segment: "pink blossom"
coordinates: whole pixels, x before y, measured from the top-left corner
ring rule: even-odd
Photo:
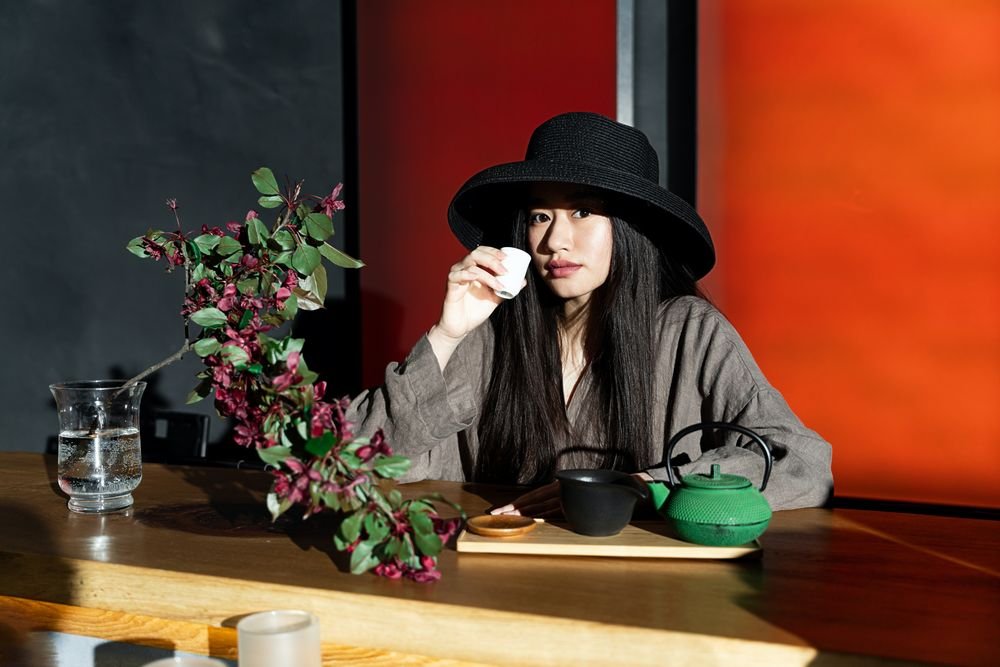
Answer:
[[[381,563],[375,566],[374,571],[376,575],[388,578],[394,580],[400,579],[403,575],[403,571],[398,560],[396,559],[386,563]]]
[[[290,387],[302,381],[302,376],[296,373],[297,368],[300,360],[300,353],[294,350],[288,357],[286,364],[288,369],[286,372],[279,375],[272,380],[272,386],[275,391],[282,392],[286,390]]]
[[[212,235],[221,237],[225,235],[222,229],[218,226],[214,226],[210,228],[206,225],[203,224],[201,228],[202,234]]]
[[[159,260],[163,255],[165,251],[164,246],[158,244],[148,238],[143,238],[142,242],[142,246],[146,253],[155,260]]]
[[[446,544],[458,531],[460,523],[460,519],[450,519],[446,520],[436,516],[432,517],[434,526],[434,530],[442,542]]]
[[[363,461],[367,462],[379,454],[383,454],[388,456],[392,454],[391,450],[386,441],[383,433],[380,428],[372,437],[369,444],[361,446],[355,453]]]
[[[221,311],[226,312],[232,309],[235,304],[237,292],[237,288],[235,284],[229,283],[224,287],[223,296],[218,302],[216,306]]]
[[[243,226],[241,223],[234,221],[230,221],[226,223],[226,227],[231,233],[235,234],[239,233]]]
[[[174,197],[166,200],[166,205],[171,211],[176,211],[178,207],[177,201]]]
[[[337,184],[329,195],[321,200],[320,206],[328,217],[332,217],[335,212],[341,210],[345,209],[346,205],[342,200],[338,199],[344,183]]]
[[[317,401],[312,405],[311,418],[311,437],[321,437],[325,431],[333,429],[333,406],[328,403]]]
[[[407,574],[410,579],[418,583],[429,583],[434,582],[440,579],[441,575],[440,571],[436,569],[436,563],[433,558],[424,556],[421,560],[422,569],[418,570],[411,569]]]
[[[257,212],[256,211],[251,209],[247,213],[245,217],[245,221],[248,222],[259,217]]]

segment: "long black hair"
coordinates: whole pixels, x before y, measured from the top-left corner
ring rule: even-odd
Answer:
[[[608,279],[593,293],[585,314],[584,345],[593,380],[580,413],[585,419],[574,428],[568,421],[563,393],[563,379],[558,327],[564,304],[530,268],[527,286],[518,297],[499,306],[490,319],[495,333],[492,372],[482,407],[478,430],[479,446],[475,467],[475,480],[484,482],[537,484],[550,480],[559,466],[559,454],[571,448],[593,452],[599,467],[635,472],[659,462],[653,450],[653,419],[656,318],[661,302],[683,295],[702,295],[689,271],[663,253],[651,240],[622,218],[612,217],[612,256]],[[514,219],[513,244],[527,251],[528,214],[521,212]],[[575,432],[596,434],[600,440],[583,442]]]

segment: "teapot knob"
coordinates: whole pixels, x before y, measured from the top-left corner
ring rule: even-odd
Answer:
[[[682,438],[693,432],[712,429],[720,429],[736,431],[748,436],[759,446],[763,453],[765,461],[765,469],[759,490],[763,491],[766,487],[771,472],[773,461],[771,450],[765,441],[755,432],[748,428],[739,425],[723,422],[704,422],[691,425],[676,433],[667,443],[664,461],[654,467],[665,466],[670,486],[675,486],[678,482],[674,475],[672,466],[670,464],[673,449]],[[721,473],[720,464],[712,464],[711,469],[712,478],[717,478]]]

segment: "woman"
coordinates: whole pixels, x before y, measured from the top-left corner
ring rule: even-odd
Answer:
[[[618,468],[649,479],[665,479],[664,446],[670,435],[692,423],[723,420],[751,428],[769,442],[776,461],[766,495],[774,509],[821,505],[831,493],[830,445],[800,422],[779,394],[767,382],[735,330],[699,293],[696,282],[714,266],[715,254],[709,232],[693,208],[657,184],[658,157],[643,133],[596,114],[567,112],[544,123],[532,135],[525,161],[495,166],[476,174],[459,190],[449,209],[450,228],[471,252],[450,270],[442,316],[401,365],[389,365],[384,386],[358,397],[351,415],[364,434],[382,426],[396,451],[414,460],[407,480],[426,478],[529,484],[538,488],[493,512],[547,516],[559,512],[555,470],[580,467]],[[680,474],[708,471],[712,463],[722,463],[723,471],[760,480],[764,458],[745,440],[727,431],[682,439],[670,462]],[[495,295],[505,245],[530,252],[532,262],[523,291],[509,303]]]

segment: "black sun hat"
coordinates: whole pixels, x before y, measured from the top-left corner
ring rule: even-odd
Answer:
[[[696,280],[706,275],[715,263],[714,247],[706,225],[692,206],[658,184],[658,158],[646,136],[640,131],[596,113],[572,112],[553,117],[538,127],[531,136],[524,161],[497,165],[478,172],[462,186],[451,202],[448,213],[450,227],[460,242],[470,250],[482,244],[500,246],[509,244],[514,211],[524,205],[527,186],[533,183],[550,182],[580,185],[600,191],[608,201],[610,214],[620,215],[648,237],[674,261],[686,266]]]

